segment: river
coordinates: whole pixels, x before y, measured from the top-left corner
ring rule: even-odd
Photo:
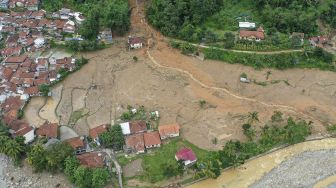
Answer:
[[[327,150],[332,149],[336,149],[336,138],[328,138],[321,140],[309,141],[284,148],[258,158],[250,160],[243,165],[237,168],[234,168],[223,171],[221,175],[216,179],[208,179],[188,186],[188,188],[230,188],[228,187],[237,188],[241,188],[248,187],[258,180],[262,178],[264,174],[269,172],[276,167],[281,163],[298,154],[309,151]],[[314,187],[326,187],[332,183],[336,182],[336,176],[331,176],[331,177],[322,179],[317,182]]]

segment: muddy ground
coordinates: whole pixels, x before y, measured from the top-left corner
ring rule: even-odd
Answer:
[[[44,115],[38,112],[41,102],[32,100],[27,109],[36,113],[29,112],[26,114],[34,114],[39,113],[44,117],[59,120],[60,125],[68,125],[74,128],[79,135],[88,134],[89,129],[105,123],[118,123],[120,114],[126,110],[127,105],[143,105],[149,110],[159,110],[161,115],[160,124],[172,123],[177,122],[182,126],[182,136],[198,146],[207,149],[220,149],[225,141],[232,139],[245,139],[240,126],[247,121],[246,114],[253,111],[259,112],[260,121],[256,126],[262,126],[268,121],[275,110],[282,111],[287,117],[291,116],[314,122],[313,134],[325,134],[325,124],[335,123],[336,102],[335,98],[336,88],[336,74],[331,72],[305,69],[295,69],[283,71],[275,70],[257,70],[240,65],[233,65],[215,61],[202,61],[196,58],[183,55],[178,51],[168,47],[168,40],[147,25],[144,19],[142,0],[138,9],[134,1],[130,1],[131,6],[135,8],[132,14],[130,35],[143,37],[148,43],[143,49],[129,51],[126,47],[127,38],[115,38],[115,44],[110,48],[95,52],[80,54],[89,59],[89,63],[80,70],[72,74],[59,84],[62,89],[56,106],[54,102],[48,103],[51,108],[57,108],[49,111],[55,115]],[[244,84],[239,82],[239,75],[244,72],[251,79],[261,82],[266,81],[266,86],[255,84]],[[207,101],[205,107],[201,108],[199,104],[201,100]],[[214,137],[219,140],[218,144],[211,144]],[[138,61],[132,59],[136,56]]]

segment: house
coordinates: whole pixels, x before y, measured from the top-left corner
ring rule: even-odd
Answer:
[[[136,153],[136,154],[143,153],[145,152],[144,139],[144,137],[142,133],[138,134],[136,134],[130,135],[126,137],[126,151]]]
[[[45,16],[46,12],[44,10],[41,10],[37,11],[32,12],[31,16],[30,14],[30,18],[35,19],[39,19],[39,20],[43,18]]]
[[[155,147],[160,147],[161,145],[161,141],[160,136],[158,131],[154,131],[152,132],[148,132],[144,133],[144,140],[145,148],[148,149]]]
[[[38,72],[47,71],[48,69],[48,58],[38,58],[40,59],[36,59],[36,63],[37,65],[36,69]]]
[[[44,38],[42,37],[40,37],[34,40],[34,47],[36,48],[40,48],[44,46],[46,42]]]
[[[130,49],[135,49],[142,48],[143,44],[143,40],[141,38],[137,37],[129,37],[128,40],[128,44]]]
[[[256,24],[252,22],[239,22],[239,28],[252,29],[254,29],[256,26]]]
[[[84,141],[84,137],[73,137],[75,138],[71,138],[64,141],[69,144],[75,151],[76,155],[77,154],[85,153],[86,151],[86,147]]]
[[[111,30],[103,30],[105,31],[101,31],[99,37],[102,42],[107,43],[109,44],[113,42],[112,38],[112,34]]]
[[[49,139],[56,138],[58,137],[58,124],[56,123],[50,123],[46,121],[45,123],[36,130],[36,135],[40,137],[45,137]]]
[[[17,111],[23,108],[24,102],[20,99],[21,98],[17,96],[13,97],[15,96],[11,96],[7,98],[4,103],[2,103],[0,107],[1,107],[3,113],[9,112],[11,110],[15,110]]]
[[[197,159],[196,156],[192,150],[193,149],[187,148],[183,148],[178,151],[177,151],[175,155],[175,159],[178,161],[182,160],[185,166],[189,166],[195,163],[196,163]]]
[[[145,121],[141,121],[141,120],[139,121],[133,121],[129,123],[130,131],[131,134],[142,133],[146,131],[147,130],[147,126]]]
[[[124,122],[126,123],[122,123],[120,124],[122,131],[123,135],[127,135],[131,134],[130,127],[130,126],[129,122]]]
[[[39,90],[38,86],[31,86],[33,87],[28,87],[24,89],[24,93],[29,95],[30,96],[38,96],[39,94]]]
[[[179,124],[175,123],[175,124],[162,125],[158,127],[159,131],[159,132],[161,139],[171,138],[174,137],[178,137],[180,132],[180,128]]]
[[[59,13],[60,19],[67,20],[71,17],[70,16],[71,10],[66,8],[61,8],[63,9],[59,10]]]
[[[89,134],[90,138],[92,138],[94,142],[96,142],[99,147],[101,145],[99,141],[99,136],[103,133],[108,131],[108,125],[104,124],[102,125],[101,125],[97,127],[93,128],[89,130]]]
[[[41,0],[28,0],[26,4],[26,8],[31,11],[37,11],[39,10],[39,6],[40,2],[39,1]]]
[[[23,143],[27,144],[33,141],[35,137],[34,130],[29,124],[25,122],[20,120],[17,120],[13,122],[9,125],[10,129],[9,132],[11,133],[14,138],[18,136],[23,136],[25,138],[25,142]]]
[[[81,13],[78,12],[74,14],[75,19],[76,23],[80,25],[81,24],[84,22],[85,18]]]
[[[239,33],[239,39],[242,40],[252,40],[257,41],[264,40],[265,38],[264,31],[262,27],[260,27],[256,30],[258,31],[242,30],[240,30]]]
[[[8,68],[4,68],[1,70],[1,74],[0,78],[6,81],[9,81],[12,77],[13,73],[14,73],[12,69]]]
[[[315,46],[322,47],[323,47],[324,44],[328,43],[329,39],[328,41],[328,37],[324,36],[319,36],[315,37],[311,37],[309,40],[311,45],[317,47]]]
[[[6,65],[9,64],[20,64],[22,63],[28,58],[27,55],[23,55],[19,56],[15,56],[7,57],[4,62]]]
[[[9,0],[0,0],[0,8],[3,9],[8,9],[9,5]]]
[[[101,168],[105,166],[106,164],[106,159],[105,161],[106,155],[106,153],[102,152],[89,152],[91,153],[86,153],[79,155],[76,156],[80,163],[82,165],[89,168]]]
[[[75,33],[75,25],[71,25],[73,24],[67,22],[63,27],[63,32],[68,33]]]

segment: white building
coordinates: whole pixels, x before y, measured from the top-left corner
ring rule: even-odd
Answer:
[[[239,28],[248,28],[252,29],[256,27],[256,24],[252,22],[239,22]]]
[[[124,122],[126,123],[121,123],[120,126],[121,126],[123,135],[128,135],[132,132],[130,130],[130,126],[129,122]]]

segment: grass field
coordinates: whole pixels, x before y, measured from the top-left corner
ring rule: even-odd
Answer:
[[[170,164],[174,165],[178,164],[175,158],[175,153],[180,149],[184,147],[188,147],[192,149],[196,155],[199,160],[204,159],[208,156],[209,152],[205,150],[201,149],[187,141],[180,138],[172,139],[168,144],[163,144],[160,148],[152,150],[152,153],[142,154],[130,159],[123,157],[119,157],[118,159],[121,165],[125,165],[130,162],[141,157],[143,161],[142,164],[144,170],[143,174],[139,176],[140,179],[145,181],[154,183],[160,181],[165,180],[166,178],[163,172],[163,169]]]

